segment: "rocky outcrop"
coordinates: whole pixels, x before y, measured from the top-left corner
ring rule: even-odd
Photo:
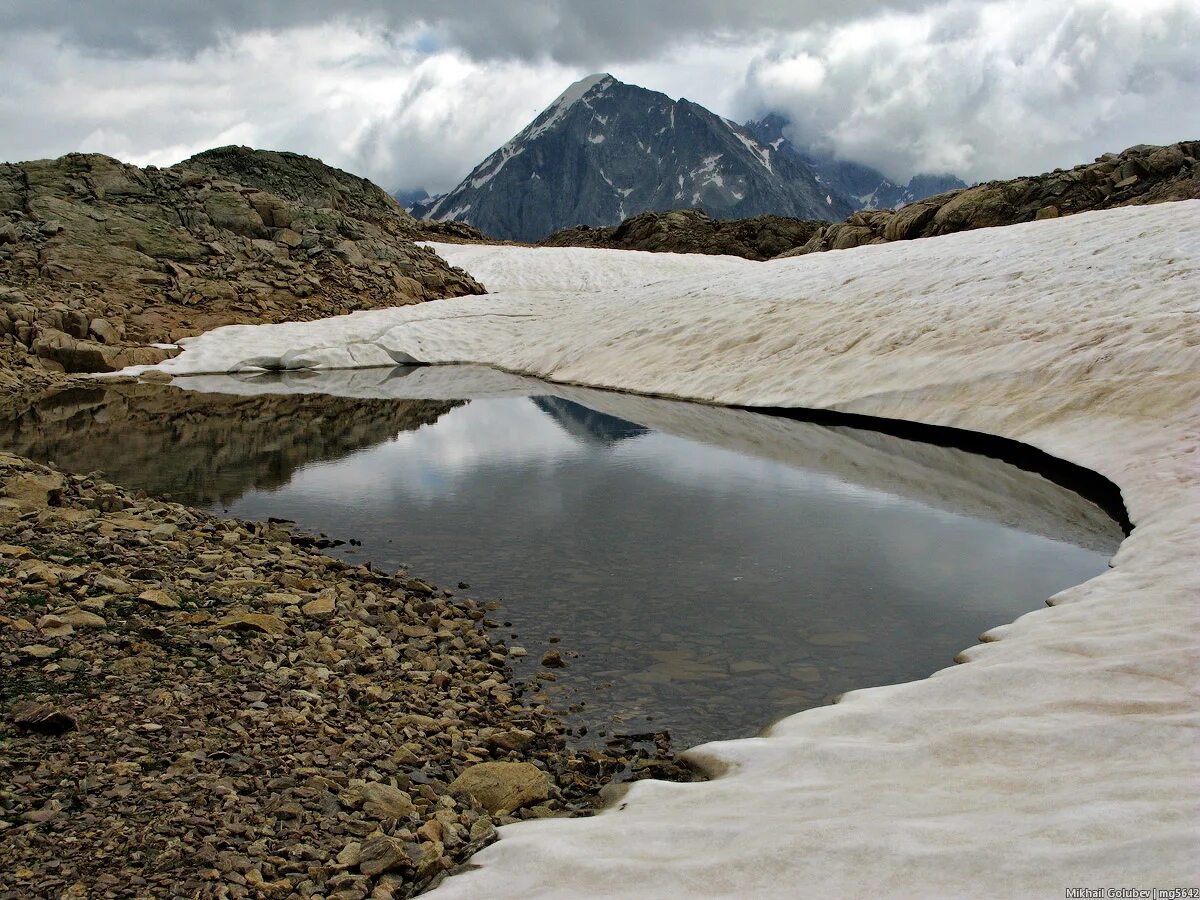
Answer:
[[[1091,163],[1030,177],[991,182],[931,197],[894,210],[861,211],[843,222],[821,228],[806,243],[779,255],[792,256],[818,251],[939,235],[979,228],[1006,225],[1113,207],[1200,198],[1200,142],[1190,141],[1161,147],[1141,145],[1101,156]]]
[[[555,233],[540,242],[540,246],[579,246],[634,250],[732,255],[755,260],[764,260],[806,243],[828,223],[822,221],[797,219],[780,216],[765,216],[736,220],[715,220],[698,208],[665,212],[645,212],[632,217],[615,227],[596,227],[580,226]]]
[[[130,364],[161,361],[171,351],[145,345],[176,340],[224,324],[306,320],[349,312],[482,292],[484,287],[413,242],[424,235],[412,218],[380,188],[307,157],[224,147],[169,169],[140,168],[97,154],[71,154],[59,159],[0,165],[0,362],[28,357],[47,370],[74,372],[111,371]]]
[[[714,221],[698,210],[640,214],[610,228],[574,227],[554,234],[541,243],[548,246],[583,246],[688,253],[730,254],[756,260],[933,236],[985,227],[994,227],[1112,207],[1200,198],[1200,141],[1188,141],[1162,147],[1139,145],[1118,154],[1106,154],[1091,163],[1030,177],[990,182],[933,196],[895,209],[862,210],[837,223],[768,216],[732,221]]]
[[[265,192],[291,204],[334,211],[359,220],[378,223],[388,232],[403,231],[410,236],[415,233],[416,223],[393,196],[367,179],[327,165],[316,159],[291,152],[260,150],[242,146],[225,146],[204,151],[177,164],[173,169],[196,172],[219,177]]]

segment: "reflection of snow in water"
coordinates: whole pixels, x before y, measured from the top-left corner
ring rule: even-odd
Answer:
[[[772,428],[753,445],[766,450],[770,435],[805,435],[811,440],[775,454],[802,463],[798,448],[818,436],[862,457],[848,472],[832,473],[702,442],[700,420],[721,433],[765,417],[708,407],[684,437],[641,429],[586,407],[548,409],[528,397],[474,399],[429,424],[346,458],[304,466],[281,490],[249,493],[230,508],[238,516],[284,515],[325,533],[364,540],[356,556],[390,568],[404,561],[440,583],[471,582],[474,596],[505,598],[505,613],[524,646],[543,647],[550,633],[563,636],[563,649],[580,654],[549,691],[575,690],[591,699],[584,722],[630,721],[636,709],[686,743],[752,733],[767,722],[849,688],[916,677],[938,668],[985,629],[1034,608],[1056,590],[1102,571],[1107,556],[1073,546],[881,489],[907,460],[870,450],[853,437],[808,424],[766,419]],[[1029,481],[1025,496],[1039,496],[1043,480],[992,460],[974,460],[973,474],[1014,484]],[[819,676],[796,684],[796,669]],[[536,669],[537,651],[517,668]],[[937,477],[927,460],[923,478]],[[949,451],[935,462],[966,455]]]

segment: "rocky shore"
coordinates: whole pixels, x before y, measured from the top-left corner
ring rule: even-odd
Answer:
[[[539,685],[554,678],[554,653],[530,684],[516,683],[486,606],[401,573],[384,574],[322,554],[328,542],[276,522],[242,522],[120,488],[89,468],[87,446],[53,447],[60,469],[0,453],[0,898],[138,896],[387,898],[416,894],[493,839],[495,826],[525,818],[589,813],[606,784],[650,775],[687,780],[697,776],[674,761],[664,735],[615,738],[602,749],[574,747]],[[99,416],[112,425],[113,439],[138,426],[131,402],[148,388],[130,382],[106,392],[70,373],[107,371],[172,355],[168,343],[222,324],[300,320],[480,292],[484,286],[413,242],[428,238],[475,239],[466,229],[426,229],[371,183],[294,154],[221,147],[168,169],[143,169],[91,154],[0,167],[0,415],[19,418],[46,394],[62,415]],[[176,463],[209,472],[232,454],[276,454],[283,469],[301,459],[313,425],[272,399],[206,398],[191,411],[167,398],[161,412],[180,417],[179,447],[142,448],[161,455],[188,450]],[[261,417],[263,441],[239,448],[190,440],[188,428],[226,415]],[[329,453],[356,443],[352,410],[343,410],[350,423],[316,442]],[[395,428],[415,427],[437,410],[395,408]]]
[[[574,750],[535,686],[514,683],[505,646],[491,637],[487,607],[411,577],[378,573],[321,554],[314,539],[275,523],[239,522],[131,493],[92,475],[71,475],[6,454],[0,456],[0,721],[0,897],[171,895],[182,896],[409,897],[493,839],[495,826],[522,818],[585,813],[596,807],[600,788],[616,776],[693,777],[673,761],[664,738],[650,745],[614,742],[607,750]]]

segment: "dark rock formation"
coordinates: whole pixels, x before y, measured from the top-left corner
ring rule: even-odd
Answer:
[[[717,219],[771,214],[827,218],[847,215],[854,207],[822,186],[805,165],[756,141],[745,129],[692,102],[617,81],[609,75],[593,75],[574,84],[513,139],[488,157],[448,194],[413,208],[413,214],[439,221],[465,221],[498,239],[537,240],[556,230],[578,224],[613,225],[640,211],[701,207]]]
[[[698,208],[665,212],[645,212],[628,219],[619,226],[594,228],[581,226],[555,233],[541,242],[542,246],[581,246],[636,250],[733,255],[753,260],[765,260],[808,242],[817,231],[829,224],[823,221],[794,219],[778,216],[766,216],[737,220],[715,220]]]
[[[897,209],[861,210],[840,223],[795,220],[772,216],[716,222],[697,210],[641,214],[614,228],[573,228],[558,232],[541,243],[548,246],[582,246],[674,252],[730,254],[755,260],[944,234],[977,228],[999,226],[1117,206],[1200,198],[1200,142],[1192,141],[1161,147],[1138,145],[1119,154],[1106,154],[1094,162],[1037,176],[987,183],[926,198]]]

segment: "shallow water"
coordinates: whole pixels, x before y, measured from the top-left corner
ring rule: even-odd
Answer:
[[[989,458],[854,429],[826,427],[744,412],[558,387],[471,368],[314,377],[186,380],[204,389],[247,394],[194,393],[146,385],[75,390],[0,425],[0,447],[81,471],[104,469],[119,483],[248,518],[281,517],[338,539],[362,541],[330,551],[388,569],[409,565],[413,574],[480,599],[499,599],[497,636],[528,654],[512,660],[519,677],[532,678],[545,651],[558,649],[569,665],[537,687],[590,742],[614,734],[669,730],[676,746],[753,734],[780,716],[827,702],[848,689],[920,678],[948,664],[983,631],[1040,606],[1051,594],[1102,572],[1122,533],[1096,506],[1040,477]]]

